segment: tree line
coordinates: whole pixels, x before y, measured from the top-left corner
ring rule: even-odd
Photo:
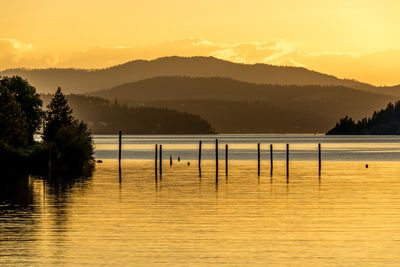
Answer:
[[[36,89],[25,80],[17,76],[0,78],[0,160],[2,167],[2,172],[23,172],[33,174],[43,174],[48,168],[48,162],[50,161],[54,170],[62,170],[66,172],[91,172],[94,166],[94,148],[92,134],[85,123],[74,118],[72,110],[60,88],[57,89],[45,111],[41,108],[43,104],[40,95],[36,93]],[[37,134],[41,135],[41,140],[34,140]]]
[[[125,134],[211,134],[216,132],[208,121],[197,115],[185,112],[180,112],[172,108],[147,106],[129,107],[124,103],[119,103],[117,100],[111,101],[98,97],[73,94],[66,96],[73,110],[76,117],[86,122],[91,130],[95,134],[116,134],[120,129]],[[44,102],[49,102],[51,97],[50,95],[40,95]]]
[[[381,109],[380,111],[375,111],[370,118],[366,117],[356,122],[350,117],[346,116],[340,119],[336,124],[334,128],[327,132],[327,135],[396,135],[400,134],[400,101],[396,101],[398,102],[388,104],[385,109]]]

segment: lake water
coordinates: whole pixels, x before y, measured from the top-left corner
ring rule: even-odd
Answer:
[[[341,266],[400,265],[400,137],[394,136],[374,137],[332,137],[308,135],[219,135],[220,159],[218,181],[215,170],[215,136],[128,136],[123,138],[123,155],[121,181],[118,172],[118,140],[116,136],[96,136],[96,157],[104,162],[97,165],[93,177],[72,182],[45,182],[39,177],[0,184],[0,264],[12,266],[19,265],[129,265],[142,266],[267,265],[337,265]],[[155,180],[154,161],[154,146],[163,143],[163,178]],[[201,178],[197,169],[198,140],[203,140],[203,157]],[[274,173],[270,175],[268,144],[274,144]],[[229,175],[225,176],[224,145],[229,143]],[[322,173],[318,174],[317,143],[322,143]],[[261,142],[261,176],[257,175],[257,142]],[[286,176],[286,143],[290,144],[290,176]],[[173,165],[169,166],[169,154],[173,159]],[[182,161],[175,160],[179,155]]]

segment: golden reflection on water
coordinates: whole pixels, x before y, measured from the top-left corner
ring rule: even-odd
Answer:
[[[7,265],[81,265],[85,264],[158,265],[194,266],[199,265],[355,265],[400,265],[400,162],[369,162],[369,168],[362,162],[323,162],[322,175],[318,177],[318,162],[290,162],[290,176],[287,184],[285,162],[275,162],[273,176],[270,177],[269,162],[263,161],[261,176],[257,177],[257,162],[233,161],[229,163],[229,176],[225,177],[224,162],[220,162],[220,172],[216,183],[214,162],[208,160],[202,164],[202,178],[198,174],[197,162],[175,162],[171,168],[168,161],[164,161],[162,180],[156,181],[154,175],[154,162],[123,160],[122,184],[119,183],[118,164],[116,160],[104,160],[104,164],[98,164],[93,178],[67,187],[45,186],[41,180],[33,179],[30,184],[34,202],[8,213],[4,204],[0,210],[0,263]]]
[[[384,148],[389,150],[394,149],[400,149],[400,143],[324,143],[323,146],[324,149],[333,149],[337,150],[356,149],[361,149],[365,150],[370,149],[378,149]],[[191,143],[187,144],[166,144],[162,145],[167,149],[174,150],[197,150],[199,146],[198,143]],[[131,144],[123,144],[124,149],[131,150],[154,150],[154,144]],[[305,150],[313,150],[317,149],[318,145],[314,143],[295,143],[290,145],[290,149]],[[257,148],[257,143],[229,143],[229,147],[233,149],[244,149],[253,150]],[[117,149],[116,144],[103,144],[99,143],[101,144],[96,144],[96,149],[101,150],[113,150]],[[203,143],[202,146],[203,149],[215,149],[215,142],[211,143]],[[286,150],[286,143],[273,144],[275,149]],[[225,144],[224,140],[220,140],[219,149],[225,149]],[[261,149],[265,150],[269,150],[269,144],[261,144]]]

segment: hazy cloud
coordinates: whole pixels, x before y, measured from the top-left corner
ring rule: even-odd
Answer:
[[[30,44],[24,44],[14,39],[12,39],[0,38],[0,63],[2,68],[13,67],[13,65],[19,64],[19,61],[23,60],[29,53],[32,49],[32,45]]]
[[[122,46],[110,47],[99,45],[83,50],[67,54],[49,53],[45,51],[38,51],[30,44],[26,44],[14,39],[2,38],[0,42],[0,69],[20,67],[33,68],[38,67],[43,68],[56,67],[93,68],[103,68],[137,59],[153,59],[165,56],[213,56],[218,58],[235,62],[252,64],[261,63],[290,66],[299,66],[344,78],[349,78],[381,85],[390,85],[400,83],[399,73],[400,69],[400,50],[386,50],[363,55],[337,52],[315,53],[311,51],[302,51],[302,43],[293,43],[282,40],[228,44],[224,43],[215,43],[199,38],[175,39],[140,47],[130,47]]]

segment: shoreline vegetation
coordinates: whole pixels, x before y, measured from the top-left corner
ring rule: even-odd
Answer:
[[[143,107],[128,107],[115,101],[113,103],[103,98],[80,95],[73,95],[65,96],[59,87],[54,94],[39,95],[34,87],[30,85],[28,81],[18,76],[6,77],[0,77],[0,159],[2,171],[7,175],[18,176],[22,174],[49,177],[60,174],[64,176],[90,176],[95,166],[93,134],[114,134],[121,130],[127,134],[215,134],[215,131],[208,122],[197,115],[165,108]],[[42,141],[35,141],[34,136],[40,134]],[[42,110],[43,102],[47,103],[46,110]]]
[[[390,102],[386,107],[386,108],[379,111],[375,111],[370,118],[366,117],[356,122],[350,117],[346,116],[336,123],[336,126],[326,133],[326,135],[400,135],[400,101],[394,102],[394,104]]]
[[[94,167],[94,145],[91,132],[85,123],[74,118],[70,107],[60,87],[52,97],[46,111],[42,110],[42,100],[34,87],[20,77],[14,76],[12,77],[0,77],[0,159],[3,173],[10,176],[31,175],[38,175],[51,178],[53,171],[55,175],[60,174],[64,177],[73,176],[90,176]],[[34,141],[34,135],[39,133],[42,135],[42,142]]]

